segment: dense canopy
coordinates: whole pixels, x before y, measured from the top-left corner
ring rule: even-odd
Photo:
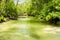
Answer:
[[[2,22],[2,21],[6,21],[7,19],[17,19],[18,18],[18,16],[21,16],[22,15],[32,16],[38,18],[38,21],[45,21],[45,22],[50,22],[51,21],[51,22],[56,24],[60,20],[60,0],[0,0],[0,22]],[[55,18],[56,20],[54,20]],[[56,19],[57,18],[57,19]],[[58,20],[59,19],[59,20]],[[54,21],[54,22],[53,22]]]

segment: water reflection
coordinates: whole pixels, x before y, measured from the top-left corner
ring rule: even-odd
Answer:
[[[20,18],[18,19],[24,21],[31,20],[29,18]]]
[[[28,29],[29,31],[29,28],[27,24],[20,24],[20,28],[19,29],[22,34],[26,37],[30,37],[28,36],[30,35]]]
[[[19,21],[22,21],[20,22],[21,24],[19,24],[18,28],[19,28],[19,30],[22,34],[25,35],[25,37],[28,37],[29,36],[29,31],[28,32],[29,28],[27,22],[25,22],[25,21],[29,20],[27,17],[19,18]],[[22,23],[21,22],[22,22]]]

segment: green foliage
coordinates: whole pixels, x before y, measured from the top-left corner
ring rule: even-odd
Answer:
[[[41,11],[39,16],[37,17],[41,20],[39,21],[45,21],[50,22],[48,21],[52,20],[55,21],[53,19],[59,18],[54,22],[58,22],[60,19],[60,1],[58,0],[53,0],[49,1],[49,2],[44,4],[43,7],[43,9]],[[59,19],[59,20],[58,21],[58,19]],[[51,21],[51,22],[52,22],[53,21]]]
[[[3,0],[0,2],[0,22],[2,22],[2,20],[5,21],[8,19],[6,18],[11,19],[17,19],[18,15],[17,8],[15,5],[13,0],[6,1],[6,2]]]
[[[31,3],[32,1],[32,5],[30,9],[29,15],[34,16],[35,16],[39,15],[40,11],[42,8],[42,4],[43,4],[41,0],[32,0]]]
[[[29,10],[30,10],[28,14],[29,15],[33,16],[37,16],[40,15],[42,9],[47,10],[47,8],[45,7],[47,3],[51,1],[52,0],[31,0],[32,5],[31,6]]]
[[[24,15],[25,13],[28,14],[30,13],[30,9],[32,5],[31,0],[25,0],[25,2],[21,4],[18,4],[17,8],[18,6],[17,10],[18,9],[19,16],[20,15]]]
[[[10,0],[10,1],[6,3],[6,8],[5,9],[6,15],[5,16],[11,19],[16,19],[18,16],[16,7],[13,1]]]
[[[4,1],[2,0],[0,2],[0,22],[6,21],[4,15],[5,12],[4,7]]]
[[[24,15],[33,16],[39,19],[39,21],[46,21],[46,22],[49,22],[49,21],[58,18],[60,20],[60,0],[32,0],[28,2],[28,0],[25,1],[23,4],[20,4],[17,1],[18,5],[15,5],[13,0],[6,1],[5,3],[4,0],[0,1],[0,4],[1,6],[0,6],[0,16],[1,18],[0,18],[0,21],[1,19],[4,20],[5,18],[8,18],[8,19],[17,19],[19,15],[19,16],[21,15],[24,16]],[[2,16],[4,17],[2,18]],[[4,19],[3,18],[4,18]],[[58,20],[57,21],[58,21]],[[56,21],[55,22],[56,22]]]

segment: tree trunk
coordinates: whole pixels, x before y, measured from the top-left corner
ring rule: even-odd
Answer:
[[[19,0],[17,0],[16,7],[18,4]]]

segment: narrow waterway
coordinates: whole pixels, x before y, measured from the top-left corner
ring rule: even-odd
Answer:
[[[41,22],[32,21],[31,18],[24,17],[26,18],[20,18],[17,20],[11,20],[7,22],[1,23],[0,26],[0,40],[60,40],[60,27],[58,27],[46,24],[40,23]]]

